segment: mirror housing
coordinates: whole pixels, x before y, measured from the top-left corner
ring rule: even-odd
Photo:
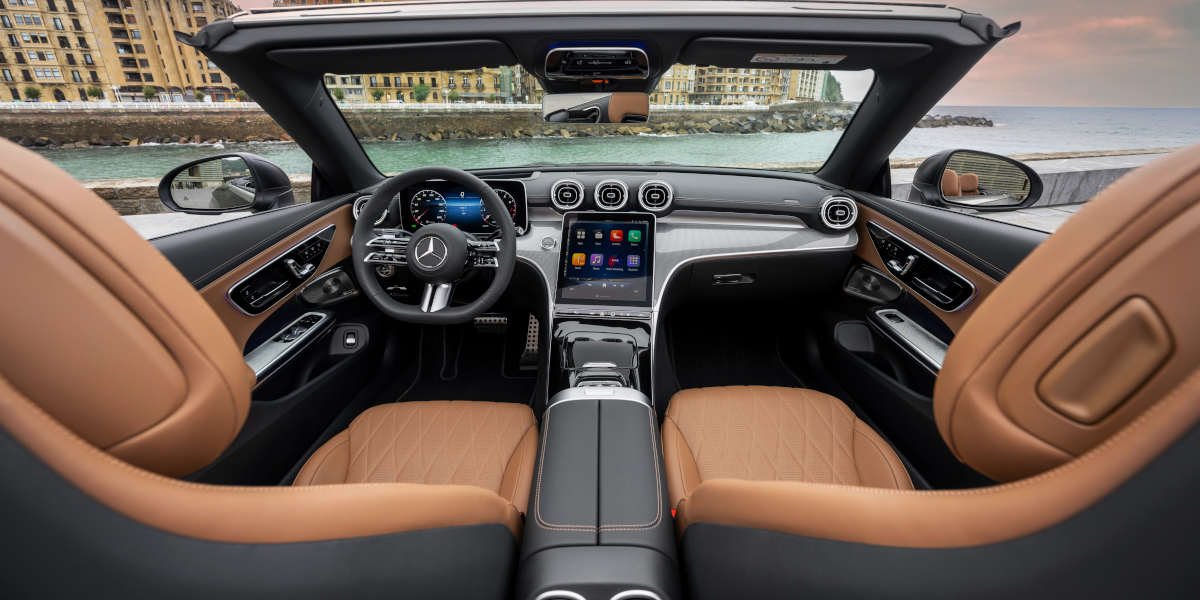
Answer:
[[[584,92],[580,93],[561,93],[547,94],[543,96],[543,117],[546,122],[555,123],[644,123],[648,121],[649,111],[649,95],[643,92]]]
[[[295,204],[290,180],[281,168],[260,156],[250,153],[229,153],[204,158],[186,163],[173,169],[164,176],[158,187],[159,198],[170,211],[192,214],[216,214],[240,211],[258,212]]]
[[[950,206],[982,211],[1004,211],[1026,208],[1034,204],[1042,194],[1043,186],[1040,176],[1028,165],[1005,156],[972,150],[956,149],[940,152],[928,158],[916,169],[908,201],[944,207]]]

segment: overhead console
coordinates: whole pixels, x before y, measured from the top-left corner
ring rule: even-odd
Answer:
[[[636,47],[561,47],[551,49],[547,54],[545,61],[545,76],[550,79],[646,79],[649,75],[649,60],[645,51]]]

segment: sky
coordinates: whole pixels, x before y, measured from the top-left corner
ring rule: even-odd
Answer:
[[[1023,29],[1016,35],[1000,42],[941,101],[943,105],[1105,106],[1200,107],[1200,0],[947,0],[950,6],[992,17],[1001,26],[1021,20]],[[869,74],[837,73],[847,99],[860,99],[871,80]],[[271,6],[271,0],[235,0],[244,8]]]

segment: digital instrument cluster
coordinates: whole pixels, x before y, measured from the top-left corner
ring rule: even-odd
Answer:
[[[441,181],[427,181],[401,192],[395,199],[400,211],[403,229],[414,231],[425,225],[440,223],[451,224],[469,233],[482,234],[494,233],[496,226],[495,219],[484,204],[480,195],[459,185]],[[524,233],[528,226],[527,206],[524,184],[515,180],[484,180],[501,199],[513,220],[518,234]]]

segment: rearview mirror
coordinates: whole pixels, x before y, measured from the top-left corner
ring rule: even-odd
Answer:
[[[192,161],[174,169],[163,178],[158,188],[160,200],[173,211],[194,214],[212,214],[241,211],[258,212],[295,203],[289,178],[279,167],[257,155],[246,153],[234,153]]]
[[[649,95],[641,92],[596,92],[592,93],[574,93],[546,94],[543,98],[543,117],[545,121],[555,123],[644,123],[648,121],[649,105]]]
[[[919,166],[915,175],[910,200],[936,205],[952,205],[982,211],[1012,210],[1030,206],[1040,197],[1042,190],[1041,178],[1028,165],[1007,157],[973,150],[948,150],[929,157]]]

